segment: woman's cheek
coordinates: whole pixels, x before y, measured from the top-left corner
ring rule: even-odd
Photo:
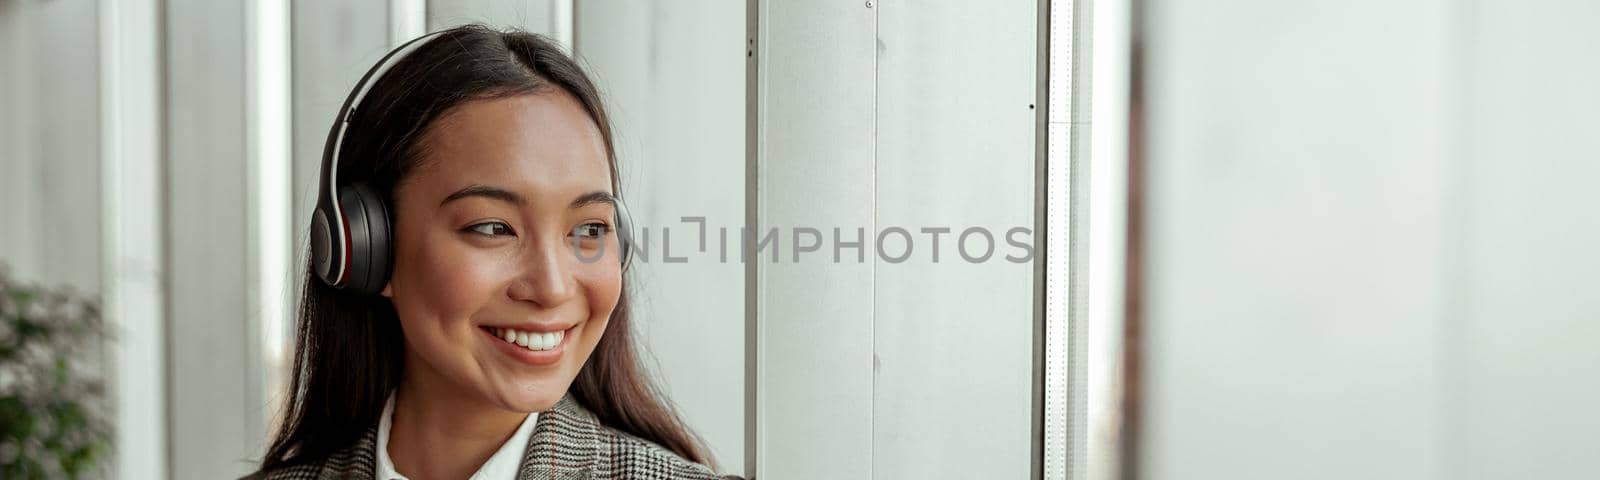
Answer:
[[[586,362],[608,327],[610,318],[619,300],[621,291],[621,268],[615,265],[592,264],[579,267],[578,281],[585,292],[589,316],[584,325],[583,346],[583,357],[578,359],[580,364]]]
[[[621,286],[621,272],[620,267],[614,264],[593,264],[580,266],[580,275],[578,279],[586,293],[591,319],[607,319],[620,300]]]
[[[468,319],[473,311],[488,298],[510,264],[502,258],[505,254],[471,247],[463,242],[445,240],[430,243],[422,254],[414,257],[423,261],[423,266],[412,283],[421,290],[414,293],[427,299],[441,317],[453,319]]]

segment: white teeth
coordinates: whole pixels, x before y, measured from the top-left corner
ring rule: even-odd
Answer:
[[[491,332],[505,341],[536,351],[550,350],[559,345],[564,336],[564,331],[548,332],[544,333],[521,331],[505,328],[493,328]]]

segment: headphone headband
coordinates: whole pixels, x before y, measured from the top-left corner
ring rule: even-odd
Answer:
[[[380,62],[366,73],[343,105],[341,114],[335,124],[336,133],[332,132],[334,138],[332,151],[325,153],[325,157],[331,156],[331,166],[336,166],[345,133],[359,105],[377,81],[390,69],[418,48],[425,44],[424,40],[445,33],[446,30],[430,33],[404,43],[383,57]],[[336,190],[337,186],[331,180],[336,177],[336,170],[332,168],[328,188]],[[330,158],[325,158],[325,165],[329,163]]]
[[[314,216],[312,247],[314,265],[320,277],[330,285],[341,286],[347,282],[351,269],[350,226],[342,204],[335,196],[338,191],[337,168],[345,134],[362,100],[369,92],[374,84],[390,69],[418,48],[424,45],[426,40],[446,32],[447,30],[427,34],[407,42],[392,50],[362,76],[357,86],[345,100],[325,142],[316,212]]]

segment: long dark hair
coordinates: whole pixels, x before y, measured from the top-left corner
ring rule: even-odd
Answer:
[[[449,109],[468,100],[496,98],[562,90],[574,96],[594,120],[604,140],[615,192],[621,192],[611,129],[597,89],[579,65],[547,37],[515,30],[503,31],[479,25],[459,26],[427,41],[376,81],[350,123],[338,168],[340,183],[364,182],[394,203],[394,187],[426,157],[427,143],[420,140],[427,125]],[[298,338],[288,394],[281,421],[262,464],[263,470],[317,460],[352,444],[376,423],[390,392],[399,385],[404,369],[404,335],[391,301],[381,296],[358,296],[327,286],[316,277],[308,261],[297,329]],[[708,463],[702,444],[660,394],[638,360],[630,321],[626,272],[622,292],[605,332],[569,389],[570,394],[608,426],[658,444],[693,462]]]

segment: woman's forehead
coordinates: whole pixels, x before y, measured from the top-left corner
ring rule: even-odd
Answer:
[[[564,201],[563,196],[577,195],[596,190],[611,190],[611,173],[603,139],[594,122],[574,97],[559,89],[541,93],[470,101],[457,106],[436,120],[424,135],[423,161],[408,183],[434,195],[443,195],[469,185],[496,185],[534,198],[553,193],[553,200]]]

